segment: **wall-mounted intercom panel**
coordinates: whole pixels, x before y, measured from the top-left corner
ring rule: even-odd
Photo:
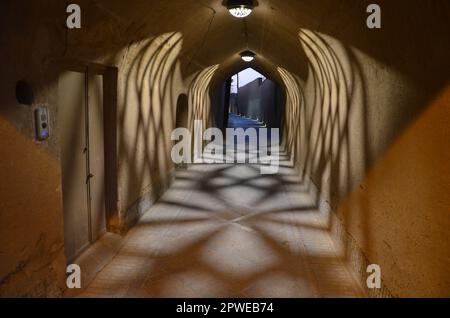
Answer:
[[[36,133],[36,137],[39,141],[43,141],[48,139],[50,136],[50,126],[49,115],[47,107],[41,106],[35,110],[35,119]]]

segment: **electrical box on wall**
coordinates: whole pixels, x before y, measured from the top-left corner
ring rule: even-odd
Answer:
[[[50,130],[49,123],[50,123],[49,119],[49,115],[47,107],[41,106],[35,110],[35,119],[36,133],[36,137],[39,141],[43,141],[48,139],[50,136]]]

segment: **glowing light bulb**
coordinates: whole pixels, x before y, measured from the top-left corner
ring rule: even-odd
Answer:
[[[254,9],[254,5],[253,0],[228,0],[227,4],[227,8],[231,15],[237,18],[244,18],[250,15]]]
[[[237,18],[244,18],[248,16],[252,13],[252,9],[241,5],[242,6],[230,8],[229,10],[230,14]]]
[[[256,55],[256,54],[251,51],[247,50],[247,51],[242,52],[240,55],[243,61],[248,62],[246,63],[253,61]]]

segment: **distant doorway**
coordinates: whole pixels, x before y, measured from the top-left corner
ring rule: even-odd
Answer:
[[[176,115],[175,128],[188,128],[188,118],[189,114],[188,103],[188,98],[186,94],[181,94],[178,98],[177,102]]]

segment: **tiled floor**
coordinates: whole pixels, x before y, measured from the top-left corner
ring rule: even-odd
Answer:
[[[258,165],[196,165],[178,173],[175,183],[159,202],[151,208],[126,237],[125,242],[117,255],[98,275],[81,297],[355,297],[362,296],[362,290],[344,265],[332,242],[327,230],[327,220],[317,212],[316,199],[299,180],[296,172],[283,160],[279,175],[260,175]]]

